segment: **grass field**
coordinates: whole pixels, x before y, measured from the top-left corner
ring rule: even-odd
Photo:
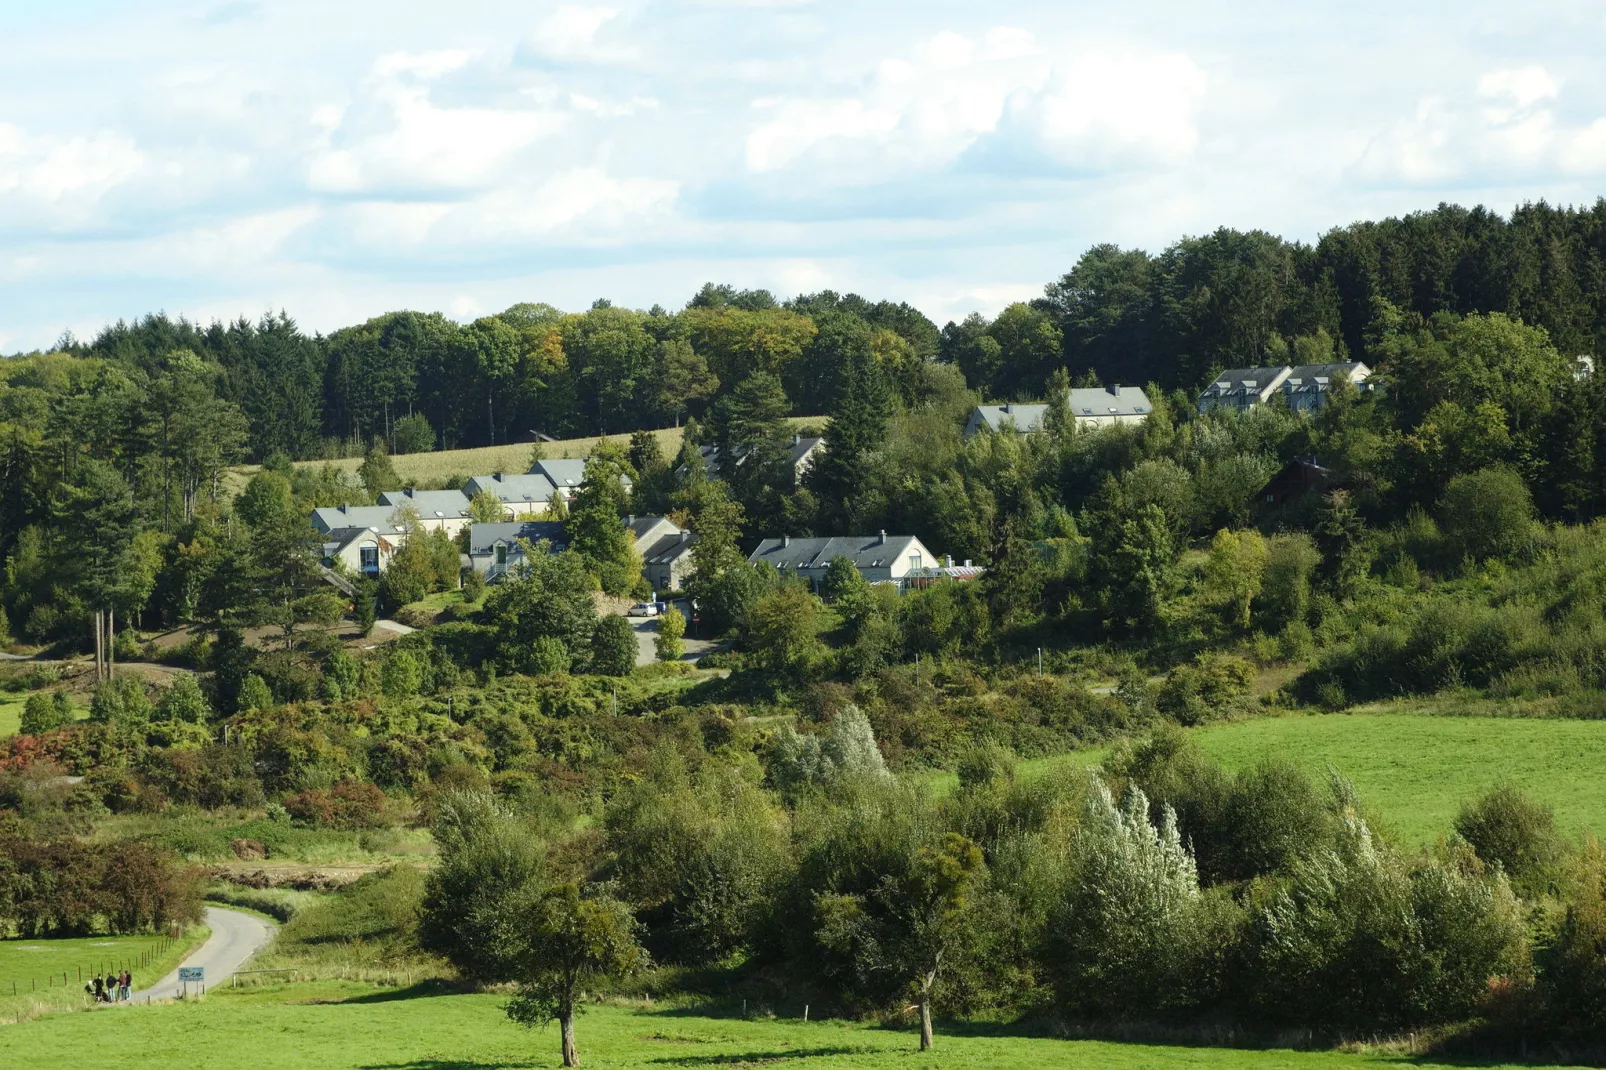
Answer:
[[[1606,778],[1599,774],[1606,761],[1606,722],[1573,720],[1390,713],[1295,715],[1259,718],[1192,731],[1204,754],[1231,769],[1243,768],[1267,756],[1284,756],[1321,780],[1330,766],[1355,783],[1364,802],[1404,844],[1427,844],[1449,831],[1460,805],[1505,779],[1532,796],[1554,807],[1560,826],[1569,833],[1606,836]],[[1022,762],[1024,775],[1041,775],[1068,764],[1097,765],[1108,751],[1101,748]],[[935,779],[937,790],[950,790],[958,781],[950,774]]]
[[[76,1006],[84,1002],[83,986],[98,970],[115,972],[124,967],[134,972],[136,988],[154,982],[171,971],[190,951],[204,941],[210,930],[200,925],[173,942],[157,935],[105,936],[66,939],[0,940],[0,1020],[28,1016],[35,1007]]]
[[[533,443],[524,442],[499,446],[398,455],[391,460],[400,478],[424,484],[434,483],[454,475],[469,476],[528,471]],[[586,457],[604,440],[627,444],[631,435],[625,434],[562,440],[544,444],[545,456],[553,459]],[[667,428],[653,431],[666,458],[673,458],[679,451],[683,436],[682,428]],[[225,486],[231,494],[240,491],[257,466],[243,466],[230,471]],[[296,462],[298,467],[317,466],[327,463],[341,469],[355,472],[363,458],[345,458],[336,460]],[[827,417],[792,417],[789,422],[795,429],[806,426],[823,427]]]
[[[0,738],[17,734],[20,728],[20,718],[29,696],[28,692],[0,692]]]
[[[182,1066],[192,1070],[249,1066],[254,1070],[357,1067],[426,1070],[554,1067],[559,1064],[556,1028],[527,1030],[510,1023],[502,1013],[503,996],[433,994],[428,989],[394,990],[348,984],[320,983],[235,994],[223,987],[200,1002],[90,1014],[59,1015],[0,1030],[0,1066],[71,1066],[90,1053],[114,1054],[119,1070]],[[1125,1070],[1209,1067],[1213,1070],[1365,1070],[1370,1067],[1408,1065],[1425,1070],[1442,1065],[1427,1059],[1341,1053],[1150,1046],[1021,1036],[990,1028],[966,1028],[961,1035],[939,1033],[935,1051],[921,1055],[913,1029],[886,1029],[851,1022],[716,1018],[676,1011],[605,1006],[592,1009],[577,1022],[577,1042],[583,1066],[632,1068],[795,1065],[813,1070],[883,1067],[983,1067],[1018,1070],[1053,1067]]]

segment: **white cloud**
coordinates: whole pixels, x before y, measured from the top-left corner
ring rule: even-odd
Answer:
[[[603,28],[618,18],[619,12],[611,8],[562,5],[546,18],[523,43],[522,51],[526,56],[558,62],[579,62],[609,64],[632,61],[640,54],[635,47],[610,44],[598,40]]]
[[[1022,30],[999,26],[973,39],[951,32],[940,33],[915,49],[911,58],[892,58],[880,62],[862,96],[831,98],[793,98],[755,103],[770,116],[747,136],[746,165],[753,172],[777,171],[793,164],[817,146],[831,147],[830,142],[858,142],[880,158],[879,173],[887,165],[924,167],[951,161],[983,135],[997,129],[1011,95],[1042,86],[1050,68],[1033,36]]]
[[[328,146],[310,159],[306,169],[308,183],[313,190],[347,193],[387,188],[456,190],[486,187],[504,175],[513,158],[538,140],[559,130],[566,121],[561,113],[539,108],[441,107],[432,101],[430,83],[464,66],[471,58],[468,52],[452,51],[416,54],[394,53],[377,60],[362,88],[362,108],[347,108],[331,130],[336,112],[327,104],[314,114],[313,125],[328,130]]]
[[[1139,160],[1173,161],[1192,152],[1199,141],[1195,115],[1206,88],[1206,76],[1187,55],[1132,48],[1076,52],[1049,47],[1028,31],[997,26],[974,38],[946,31],[922,43],[909,57],[882,60],[861,94],[828,98],[789,98],[754,102],[769,116],[747,136],[746,162],[752,172],[782,171],[812,152],[836,164],[834,177],[846,181],[884,179],[897,171],[945,165],[1007,124],[1065,164],[1106,166]]]
[[[1606,117],[1581,126],[1560,121],[1552,104],[1559,101],[1562,84],[1542,66],[1491,70],[1477,80],[1477,95],[1482,105],[1435,96],[1422,99],[1411,116],[1396,121],[1371,141],[1353,167],[1354,174],[1368,181],[1414,185],[1461,181],[1475,175],[1511,180],[1548,172],[1588,177],[1606,172]]]
[[[1199,141],[1195,112],[1206,91],[1207,77],[1187,55],[1126,50],[1088,54],[1064,66],[1040,104],[1042,138],[1052,153],[1070,162],[1117,162],[1124,159],[1172,160],[1192,153]]]
[[[0,219],[37,223],[42,212],[48,224],[59,226],[85,223],[93,216],[100,201],[108,192],[151,170],[152,163],[129,137],[111,132],[66,137],[34,136],[14,125],[0,123]]]

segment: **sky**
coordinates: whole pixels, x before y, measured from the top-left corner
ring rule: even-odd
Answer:
[[[400,307],[442,312],[465,321],[528,300],[581,311],[599,297],[635,307],[679,307],[707,280],[792,294],[828,288],[912,303],[939,323],[1035,296],[1096,242],[1160,250],[1180,237],[1230,225],[1312,242],[1333,226],[1456,202],[1507,210],[1529,200],[1590,205],[1606,188],[1606,6],[1597,2],[1132,0],[1120,3],[772,0],[616,0],[607,4],[415,0],[0,0],[0,353],[47,347],[66,331],[88,340],[107,323],[159,311],[209,321],[286,310],[306,329],[326,332]]]

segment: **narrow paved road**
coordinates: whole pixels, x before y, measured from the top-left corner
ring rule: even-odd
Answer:
[[[205,987],[212,988],[226,980],[270,940],[276,928],[272,923],[253,915],[220,907],[206,906],[204,920],[211,930],[211,935],[202,946],[184,961],[184,967],[205,967]],[[136,990],[132,1002],[174,998],[182,991],[176,969],[152,987]],[[192,984],[189,989],[194,993],[197,986]]]

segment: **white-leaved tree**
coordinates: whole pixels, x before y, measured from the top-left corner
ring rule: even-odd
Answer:
[[[769,770],[772,782],[784,795],[795,796],[813,788],[828,787],[841,781],[862,778],[884,779],[889,775],[868,718],[857,706],[849,705],[840,711],[824,733],[815,735],[798,734],[790,725],[783,726],[774,742]]]

